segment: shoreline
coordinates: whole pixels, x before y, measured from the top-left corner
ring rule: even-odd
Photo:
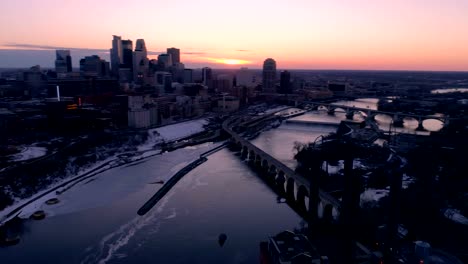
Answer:
[[[77,184],[106,171],[115,168],[123,166],[130,166],[138,163],[155,156],[160,155],[166,152],[171,152],[181,148],[206,143],[206,140],[194,141],[201,134],[215,132],[203,128],[202,131],[194,133],[184,137],[172,139],[166,143],[159,142],[155,144],[150,149],[146,149],[142,151],[128,152],[119,153],[107,158],[100,162],[95,163],[78,175],[47,187],[25,199],[22,199],[3,209],[0,213],[0,228],[16,217],[26,214],[30,214],[34,213],[35,203],[40,203],[52,198],[56,198],[56,196],[70,189]],[[220,136],[215,133],[210,139],[215,139]],[[148,140],[139,146],[143,146],[150,143]],[[190,120],[184,122],[196,122],[200,119]],[[155,128],[146,130],[149,132]],[[28,210],[24,208],[33,207]]]

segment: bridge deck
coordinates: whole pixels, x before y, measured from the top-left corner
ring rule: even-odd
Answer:
[[[350,109],[356,111],[361,111],[366,113],[369,112],[377,114],[383,114],[391,116],[400,115],[400,116],[411,117],[417,119],[434,119],[439,120],[443,122],[445,122],[447,118],[445,117],[430,115],[420,115],[408,113],[394,112],[381,111],[367,108],[362,108],[351,106],[332,104],[313,102],[303,102],[306,104],[317,106],[317,107],[322,106],[329,107],[346,109]]]

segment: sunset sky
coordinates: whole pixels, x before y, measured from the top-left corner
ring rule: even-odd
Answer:
[[[392,70],[449,70],[468,71],[468,0],[245,0],[139,0],[135,1],[107,0],[16,0],[2,2],[0,21],[0,67],[20,67],[38,64],[45,67],[53,66],[54,50],[59,47],[72,49],[73,65],[77,67],[80,56],[96,54],[108,60],[112,35],[120,35],[124,39],[144,38],[152,57],[170,47],[181,48],[183,62],[189,67],[239,68],[241,64],[250,68],[261,68],[264,59],[271,57],[275,59],[280,69],[369,69]]]

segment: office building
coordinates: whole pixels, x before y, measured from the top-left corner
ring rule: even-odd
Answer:
[[[184,69],[183,73],[184,71],[183,77],[184,83],[193,83],[193,70],[191,69]]]
[[[263,68],[263,92],[266,93],[276,93],[276,63],[274,59],[269,58],[264,61]]]
[[[84,58],[80,60],[80,71],[83,76],[88,77],[105,77],[109,75],[109,62],[107,62],[96,55],[91,55],[93,56],[87,56]]]
[[[111,69],[114,76],[118,76],[120,64],[122,63],[122,55],[123,57],[122,50],[122,41],[120,36],[118,36],[114,35],[113,38],[112,43],[112,47],[110,50]]]
[[[172,59],[172,65],[174,65],[180,63],[180,49],[179,49],[172,47],[167,49],[167,55],[168,53],[171,57]]]
[[[134,50],[133,57],[133,69],[134,81],[137,83],[141,84],[145,84],[149,69],[149,61],[147,57],[147,51],[145,43],[146,42],[142,39],[138,39],[136,43],[135,52]]]
[[[236,75],[236,84],[237,86],[250,87],[254,87],[256,84],[256,78],[253,72],[247,68],[244,67],[239,70],[239,71]]]
[[[167,70],[173,65],[172,56],[171,54],[162,54],[158,55],[158,64],[160,69]]]
[[[171,93],[173,91],[172,86],[172,74],[168,72],[164,72],[160,71],[155,73],[155,82],[156,92],[160,95],[167,93]]]
[[[291,76],[290,72],[285,70],[280,73],[280,93],[284,94],[288,94],[292,93],[291,84]]]
[[[126,68],[133,69],[133,44],[131,40],[122,40],[121,44],[122,46],[122,62],[120,66],[122,68]]]
[[[72,61],[69,50],[56,50],[55,71],[59,74],[72,72]]]

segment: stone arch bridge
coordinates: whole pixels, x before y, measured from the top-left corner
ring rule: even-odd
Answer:
[[[233,131],[233,127],[237,125],[237,121],[234,116],[223,123],[223,128],[231,137],[231,142],[241,151],[241,157],[248,160],[255,165],[255,167],[261,170],[269,182],[274,184],[278,191],[286,197],[288,202],[293,203],[301,212],[306,213],[311,219],[321,219],[327,222],[335,222],[338,220],[341,207],[340,201],[334,197],[319,188],[318,184],[315,184],[310,180],[298,174],[293,170],[264,151],[254,145]]]
[[[365,113],[366,119],[370,120],[374,120],[375,116],[379,114],[390,116],[392,119],[394,126],[403,126],[403,119],[406,117],[412,118],[418,121],[418,130],[424,130],[423,123],[426,120],[432,119],[442,122],[444,127],[449,124],[449,117],[445,116],[424,115],[420,115],[407,113],[400,113],[381,111],[366,108],[362,108],[351,106],[344,105],[330,104],[318,102],[303,102],[309,106],[309,111],[318,110],[320,109],[325,110],[330,114],[334,114],[336,112],[343,111],[346,115],[346,119],[352,119],[355,113]]]

